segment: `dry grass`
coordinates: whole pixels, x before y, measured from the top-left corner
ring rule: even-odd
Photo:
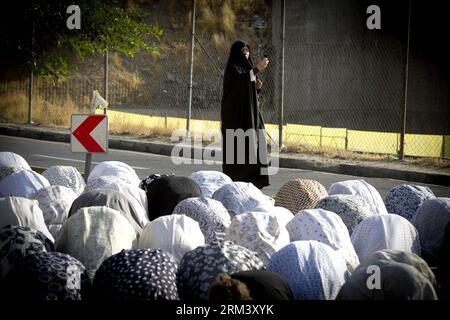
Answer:
[[[71,99],[59,99],[53,103],[43,100],[41,96],[35,94],[33,98],[32,121],[37,124],[49,127],[64,127],[68,128],[70,126],[71,114],[83,113],[83,110],[75,105]],[[0,95],[0,108],[2,111],[0,118],[1,121],[7,123],[26,123],[28,120],[28,96],[22,93],[11,93]]]
[[[109,58],[109,61],[114,67],[119,68],[123,68],[122,63],[122,61],[118,53],[112,53]]]
[[[424,157],[426,158],[406,158],[405,161],[412,164],[422,166],[431,166],[444,169],[445,168],[450,168],[450,160],[446,159],[434,158],[428,158]]]
[[[149,138],[162,137],[170,137],[174,128],[154,127],[150,127],[146,126],[144,120],[139,123],[129,123],[123,120],[118,120],[117,118],[109,123],[109,133],[113,134],[122,135],[129,135]]]
[[[223,6],[222,9],[222,20],[221,22],[223,31],[229,36],[232,37],[236,36],[235,35],[235,29],[236,17],[235,13],[227,1]]]
[[[226,52],[228,51],[230,46],[231,46],[229,39],[224,36],[224,34],[220,33],[221,34],[216,33],[212,35],[212,43],[216,50],[224,52]]]
[[[216,31],[217,21],[217,17],[216,15],[209,6],[210,5],[207,5],[203,7],[200,7],[200,19],[196,21],[199,25],[200,29],[204,32],[208,33],[212,33]]]
[[[358,160],[379,161],[386,160],[386,156],[377,154],[355,152],[324,147],[296,144],[288,144],[283,152],[294,153],[300,153],[315,154],[323,156],[327,158],[332,158],[352,160]]]

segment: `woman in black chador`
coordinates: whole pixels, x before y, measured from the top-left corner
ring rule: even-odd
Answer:
[[[234,181],[238,181],[251,182],[260,189],[269,185],[269,178],[267,174],[262,174],[261,169],[267,167],[267,147],[265,134],[260,134],[258,130],[265,129],[258,105],[257,91],[261,89],[262,83],[256,76],[257,73],[263,70],[267,67],[269,61],[266,57],[254,66],[249,54],[249,47],[245,42],[237,41],[232,46],[225,71],[223,87],[223,94],[221,106],[221,126],[223,141],[223,172],[229,176]],[[244,140],[227,137],[226,129],[242,129],[245,133],[249,128],[254,130],[254,139],[245,138],[245,150],[242,144]],[[230,154],[227,161],[227,144],[228,146],[228,151],[234,150],[234,157]],[[238,162],[239,157],[245,156],[245,162],[240,164]]]

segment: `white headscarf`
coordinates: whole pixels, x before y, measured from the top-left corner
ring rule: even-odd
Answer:
[[[21,170],[21,171],[13,173],[9,175],[0,181],[0,197],[12,196],[19,197],[32,198],[35,192],[42,188],[50,185],[47,179],[41,175],[33,171],[25,170]]]
[[[0,167],[20,167],[24,169],[25,170],[32,170],[31,168],[25,159],[21,156],[12,152],[0,152]]]
[[[55,242],[55,249],[60,252],[67,253],[80,261],[85,266],[91,280],[93,280],[96,271],[104,260],[124,249],[134,249],[137,245],[136,233],[128,220],[118,211],[105,207],[89,207],[78,210],[75,214],[68,218],[63,225]]]
[[[275,272],[284,277],[288,282],[294,294],[295,300],[333,300],[338,294],[348,275],[345,259],[329,246],[319,242],[311,240],[312,241],[298,241],[292,242],[277,252],[273,254],[267,267],[268,271]]]
[[[28,227],[40,231],[49,239],[53,242],[54,240],[45,223],[42,211],[39,207],[38,201],[20,197],[10,197],[0,198],[0,229],[8,225],[14,225]]]
[[[315,240],[328,245],[338,252],[345,259],[351,270],[354,270],[359,264],[359,259],[353,247],[348,230],[340,217],[333,212],[321,209],[301,210],[286,226],[290,236],[290,241],[311,240]]]
[[[274,214],[277,219],[279,220],[279,224],[282,226],[286,226],[287,223],[293,219],[294,215],[291,211],[283,207],[281,207],[270,205],[262,205],[253,209],[253,212],[264,212],[272,214]]]
[[[92,171],[91,171],[87,180],[88,184],[94,180],[104,176],[113,176],[117,177],[121,179],[127,183],[137,187],[139,186],[140,180],[135,171],[131,166],[122,162],[118,161],[105,161],[96,165]]]
[[[424,254],[431,258],[436,262],[441,248],[447,224],[450,222],[450,198],[437,198],[433,199],[425,200],[416,212],[416,214],[411,222],[417,228],[421,241],[421,247]]]
[[[76,194],[80,195],[83,191],[86,185],[83,177],[79,171],[75,167],[69,166],[52,166],[43,172],[42,175],[47,178],[51,185],[59,185],[67,187],[72,189]]]
[[[41,189],[34,194],[34,199],[39,202],[39,207],[42,211],[45,222],[51,234],[56,238],[63,224],[67,218],[70,209],[73,202],[78,196],[72,189],[62,186],[49,186]]]
[[[262,212],[250,212],[234,216],[230,226],[226,231],[225,240],[232,241],[237,244],[255,252],[263,263],[267,264],[271,256],[277,251],[289,243],[289,234],[284,226],[282,226],[276,216],[273,214]]]
[[[362,265],[376,251],[387,249],[395,249],[416,254],[420,256],[421,252],[419,234],[413,225],[407,220],[399,215],[391,214],[385,215],[375,215],[368,217],[361,221],[355,229],[351,237],[353,245]]]
[[[161,216],[150,222],[147,225],[144,229],[139,241],[139,248],[146,249],[146,248],[161,249],[172,254],[176,261],[179,262],[185,253],[205,244],[205,240],[198,223],[192,219],[184,215],[173,214],[171,215]]]
[[[232,216],[243,213],[253,211],[254,208],[264,205],[273,205],[270,199],[251,183],[239,182],[235,182],[224,185],[213,194],[213,199],[220,201]]]
[[[358,196],[362,198],[368,203],[372,210],[373,214],[388,214],[382,198],[378,191],[371,185],[364,180],[360,179],[358,180],[350,180],[333,183],[330,187],[328,193],[329,195],[338,194],[342,194],[353,195]]]
[[[113,176],[103,176],[89,182],[88,183],[85,188],[85,193],[94,190],[111,190],[119,192],[126,196],[132,204],[135,209],[138,216],[138,220],[144,225],[149,221],[148,216],[148,205],[147,196],[144,190],[140,189],[137,185],[132,185],[124,182],[121,178]]]
[[[211,198],[215,192],[224,185],[228,183],[233,183],[232,179],[225,174],[221,172],[217,171],[209,171],[206,170],[202,171],[198,171],[191,174],[190,176],[199,186],[202,192],[202,195],[205,197]]]
[[[173,214],[183,214],[193,219],[198,222],[204,236],[206,243],[212,243],[219,242],[224,240],[225,232],[232,221],[228,212],[221,202],[218,201],[211,198],[204,197],[189,198],[182,201],[175,207]]]

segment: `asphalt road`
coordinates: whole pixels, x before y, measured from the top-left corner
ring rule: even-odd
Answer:
[[[38,140],[0,135],[0,151],[11,151],[17,153],[26,159],[31,166],[47,168],[54,165],[64,165],[76,167],[80,172],[84,172],[85,154],[79,153],[72,153],[70,150],[70,144],[66,143],[43,141]],[[152,173],[174,173],[178,175],[187,175],[199,170],[216,170],[221,171],[221,165],[216,164],[210,165],[188,164],[180,165],[176,165],[172,162],[170,157],[146,153],[110,149],[107,154],[93,154],[92,160],[94,165],[99,162],[109,160],[122,161],[133,167],[140,178],[143,178]],[[362,178],[355,176],[326,173],[318,171],[280,168],[279,172],[270,179],[271,185],[263,189],[264,193],[273,197],[281,186],[286,182],[294,178],[313,179],[319,181],[328,189],[332,183],[339,181]],[[377,189],[384,199],[389,190],[394,186],[405,183],[412,184],[406,181],[382,178],[363,178]],[[430,187],[437,197],[441,197],[445,196],[448,187],[424,184],[419,184]]]

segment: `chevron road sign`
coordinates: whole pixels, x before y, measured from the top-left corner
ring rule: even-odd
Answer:
[[[103,153],[107,152],[108,146],[108,119],[106,115],[77,115],[73,114],[71,120],[71,152],[94,153]]]

